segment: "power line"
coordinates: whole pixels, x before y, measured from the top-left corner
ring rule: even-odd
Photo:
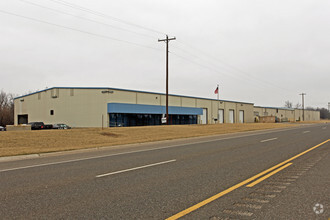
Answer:
[[[237,79],[241,79],[242,81],[242,79],[234,75],[231,75],[227,73],[223,72],[220,71],[215,68],[202,64],[199,63],[189,59],[181,55],[177,54],[173,52],[169,52],[172,54],[182,59],[194,64],[199,66],[210,70],[215,72],[229,76]]]
[[[178,49],[185,53],[190,55],[196,58],[200,59],[202,58],[197,55],[193,53],[188,51],[189,50],[186,50],[181,47],[179,47],[176,45],[177,46],[173,46],[173,48]]]
[[[127,24],[131,25],[151,31],[158,33],[165,34],[162,32],[158,31],[148,28],[142,27],[144,26],[134,24],[130,22],[125,21],[99,12],[91,10],[87,8],[74,4],[59,0],[47,0],[54,2],[58,4],[64,5],[75,9],[80,10],[91,13],[98,16],[104,17]],[[143,36],[151,38],[155,38],[154,37],[147,35],[142,34],[125,29],[116,27],[111,25],[82,17],[71,14],[54,9],[43,6],[23,0],[18,0],[28,3],[51,10],[64,14],[68,15],[87,20],[97,23],[101,24],[126,31]],[[175,47],[198,58],[201,58],[193,53],[189,53],[188,51],[178,47]],[[233,66],[230,67],[234,68]],[[230,64],[225,64],[228,65]]]
[[[217,67],[211,67],[207,65],[202,64],[194,61],[188,58],[181,55],[177,54],[173,52],[169,52],[172,54],[177,57],[186,61],[194,64],[204,68],[220,74],[222,75],[226,75],[232,78],[234,78],[238,80],[244,81],[246,83],[254,83],[256,87],[259,87],[259,88],[264,90],[265,88],[266,87],[261,87],[262,86],[258,83],[250,80],[248,81],[235,75],[229,74],[225,72],[222,72],[217,69]],[[283,93],[282,94],[288,95],[281,90],[278,91]]]
[[[187,61],[194,64],[199,66],[210,70],[214,72],[216,72],[223,75],[223,74],[233,78],[235,78],[239,80],[244,80],[234,75],[229,74],[225,72],[222,72],[218,70],[215,68],[211,67],[207,65],[202,64],[189,59],[190,58],[187,58],[181,55],[177,54],[173,52],[169,52],[175,56]]]
[[[201,64],[188,59],[182,56],[179,57],[195,64],[200,66],[211,70],[217,72],[221,74],[224,74],[237,79],[242,80],[244,80],[243,79],[235,75],[226,73],[228,72],[228,68],[226,72],[221,72],[217,69],[219,69],[219,66],[215,65],[211,62],[208,64],[212,66],[212,69],[210,66]],[[175,46],[174,48],[176,48],[190,55],[199,59],[204,59],[199,56],[190,52],[179,47]],[[241,75],[244,79],[249,80],[251,81],[248,82],[252,82],[247,76]],[[257,83],[257,82],[253,82],[258,86],[261,88],[260,84]],[[174,54],[178,56],[180,55]],[[229,72],[231,71],[233,70],[229,70]]]
[[[125,31],[139,35],[150,38],[155,38],[152,36],[143,34],[126,29],[118,27],[101,22],[91,19],[79,16],[59,10],[48,7],[38,4],[25,0],[17,0],[28,4],[30,4],[39,7],[44,8],[49,10],[54,11],[58,13],[63,14],[85,20],[103,25]],[[197,56],[197,55],[186,50],[180,47],[176,46],[173,47],[176,48],[197,58],[201,59],[201,57]],[[205,67],[207,66],[202,66]],[[197,64],[196,62],[195,64]],[[199,63],[198,65],[200,65]],[[214,72],[214,69],[213,70]]]
[[[287,90],[291,92],[294,92],[290,90],[289,89],[280,87],[267,81],[265,81],[255,77],[252,75],[246,72],[241,70],[234,66],[227,63],[222,60],[207,53],[195,47],[191,46],[188,47],[190,47],[196,50],[197,50],[207,56],[213,59],[218,62],[222,63],[223,65],[227,66],[227,68],[229,67],[231,71],[234,70],[237,72],[243,74],[240,76],[246,77],[247,74],[250,78],[254,78],[254,80],[264,83],[268,84],[274,87]],[[180,41],[177,41],[180,43],[187,46],[189,45]]]
[[[166,34],[160,31],[150,28],[137,24],[117,18],[116,17],[105,14],[98,11],[92,10],[88,8],[75,4],[64,1],[58,0],[47,0],[54,2],[58,4],[64,5],[68,7],[75,8],[73,9],[79,10],[93,14],[98,16],[103,17],[119,22],[123,23],[127,25],[133,26],[139,28],[149,31],[159,34],[166,35]]]
[[[98,36],[97,37],[111,40],[128,44],[134,45],[140,47],[146,48],[154,50],[161,51],[161,49],[156,48],[140,44],[124,40],[119,39],[104,35],[98,34],[91,32],[81,30],[65,26],[49,22],[33,18],[17,14],[1,10],[0,11],[0,12],[6,14],[22,18],[30,20],[37,22],[46,24],[62,28],[78,32],[94,36]]]
[[[138,35],[152,39],[154,39],[154,37],[150,35],[144,34],[137,32],[133,31],[123,28],[112,25],[102,22],[91,19],[85,17],[79,16],[69,13],[56,9],[52,8],[42,5],[32,2],[25,0],[17,0],[19,1],[42,8],[56,12],[62,14],[74,17],[85,20],[95,23],[107,26],[108,27],[109,27],[123,31],[124,31]]]
[[[209,57],[216,61],[221,63],[229,68],[230,68],[231,72],[233,70],[241,74],[241,76],[245,77],[247,76],[251,77],[248,79],[252,78],[257,81],[270,85],[277,88],[286,90],[291,92],[295,92],[289,89],[285,88],[284,88],[269,82],[261,79],[259,78],[257,78],[250,74],[244,71],[243,71],[236,67],[227,63],[222,60],[207,53],[206,52],[199,49],[193,46],[187,44],[180,41],[177,41],[183,45],[187,45],[186,46],[196,50],[208,57]]]
[[[108,39],[125,43],[130,44],[137,46],[155,50],[160,51],[162,50],[160,49],[151,47],[144,45],[138,44],[133,42],[122,40],[115,38],[103,35],[97,34],[90,32],[77,29],[61,25],[45,21],[29,17],[13,13],[1,10],[0,11],[0,12],[6,14],[19,17],[22,18],[46,24],[62,28],[67,29],[78,32],[90,35]],[[171,54],[173,54],[176,56],[200,66],[211,70],[222,74],[225,74],[220,72],[215,69],[211,68],[208,66],[200,64],[196,62],[190,60],[184,57],[174,53]],[[238,79],[241,79],[237,77],[235,77]],[[230,76],[232,75],[226,74]],[[21,0],[23,1],[25,0]]]
[[[19,1],[39,7],[54,11],[58,13],[64,14],[70,16],[86,20],[92,22],[107,26],[113,28],[128,32],[142,36],[150,38],[155,38],[152,36],[136,32],[123,28],[118,27],[105,23],[79,16],[65,12],[55,9],[38,4],[25,0],[17,0]],[[111,19],[116,19],[114,20],[123,22],[122,21],[121,19],[115,18],[111,16],[107,15],[85,8],[81,6],[72,4],[64,1],[56,0],[48,0],[59,4],[64,5],[75,9],[85,11],[103,17],[111,17]],[[197,58],[201,59],[201,57],[197,56],[197,55],[177,46],[173,48],[176,48]],[[192,48],[199,51],[215,60],[219,61],[219,59],[214,57],[207,54],[203,51],[198,49],[195,47],[189,46]],[[222,61],[220,62],[230,67],[235,70],[243,73],[241,70],[239,70],[235,67]],[[180,41],[178,42],[184,45],[189,45],[184,43]],[[258,81],[262,81],[262,80],[255,78]],[[275,86],[279,89],[281,87]],[[247,77],[244,74],[243,77]],[[254,77],[250,75],[250,77],[254,78]],[[161,33],[161,32],[156,31],[156,32]],[[126,23],[127,24],[126,20],[124,23]],[[131,22],[129,22],[131,26]],[[140,25],[137,26],[141,27]],[[134,26],[136,26],[135,23]],[[143,29],[145,29],[144,26]]]
[[[141,47],[143,47],[155,50],[159,50],[161,49],[151,47],[144,45],[111,37],[90,32],[77,29],[48,22],[29,17],[24,16],[8,12],[3,11],[1,10],[0,12],[5,13],[12,15],[51,25],[91,35],[112,40],[126,43]],[[79,10],[87,12],[101,17],[105,17],[123,23],[157,33],[163,33],[158,31],[128,22],[102,13],[85,8],[84,7],[59,0],[47,0]],[[18,0],[20,1],[50,10],[60,13],[86,20],[96,23],[108,26],[109,27],[118,29],[136,34],[150,38],[153,37],[149,35],[142,34],[137,32],[131,31],[127,29],[114,26],[105,23],[79,16],[41,5],[24,0]],[[222,61],[218,58],[216,58],[193,46],[188,46],[199,51],[209,57],[219,62],[219,61],[223,64],[238,72],[243,73],[242,77],[246,77],[246,75],[250,75],[251,78],[255,78],[258,81],[263,81],[254,77],[249,74],[244,72],[233,66]],[[223,74],[225,74],[238,79],[242,79],[233,75],[228,74],[220,72],[214,68],[210,68],[209,66],[205,65],[192,61],[177,54],[173,54],[179,57],[195,64],[211,70]],[[195,54],[183,49],[179,47],[173,47],[183,51],[197,58],[202,58]],[[178,42],[184,45],[189,45],[178,40]],[[275,87],[279,88],[281,87],[275,86],[273,84],[267,83]]]

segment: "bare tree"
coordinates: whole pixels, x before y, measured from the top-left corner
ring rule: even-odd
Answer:
[[[288,108],[292,108],[293,106],[292,101],[291,103],[288,99],[286,102],[285,100],[285,104],[284,107]]]
[[[323,119],[330,119],[330,113],[328,109],[324,108],[317,108],[316,110],[320,111],[320,118]]]
[[[14,124],[14,95],[3,91],[1,91],[0,94],[0,126],[4,126]]]
[[[295,106],[296,109],[298,109],[302,107],[302,105],[298,102]]]

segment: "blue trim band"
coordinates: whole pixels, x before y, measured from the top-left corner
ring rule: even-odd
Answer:
[[[117,103],[108,103],[107,108],[107,112],[110,113],[118,113],[139,114],[165,114],[166,112],[166,106],[150,105],[135,104]],[[202,108],[182,107],[173,106],[169,106],[169,114],[176,115],[201,115],[203,114],[203,110]]]

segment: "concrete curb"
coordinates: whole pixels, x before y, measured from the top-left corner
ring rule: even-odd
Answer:
[[[0,157],[0,162],[17,161],[17,160],[32,159],[43,157],[52,156],[66,155],[70,154],[81,153],[90,151],[101,150],[106,150],[110,148],[118,148],[123,147],[139,146],[145,144],[152,144],[166,142],[170,143],[172,142],[188,140],[195,140],[213,137],[229,136],[233,136],[240,135],[243,133],[257,133],[261,132],[261,133],[269,131],[284,130],[289,130],[294,129],[301,126],[313,126],[317,124],[300,124],[300,125],[292,127],[266,129],[249,131],[238,132],[222,134],[209,135],[205,136],[192,137],[184,138],[173,139],[150,142],[139,143],[123,144],[108,146],[95,147],[91,148],[79,149],[63,151],[51,152],[45,152],[37,154],[30,154],[24,155],[10,156]]]
[[[16,160],[31,159],[40,157],[40,155],[38,154],[27,154],[29,155],[24,155],[10,156],[0,157],[0,162],[3,162]]]

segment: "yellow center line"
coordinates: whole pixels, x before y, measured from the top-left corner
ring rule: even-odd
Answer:
[[[238,188],[254,180],[283,165],[301,156],[318,147],[330,141],[330,139],[327,140],[291,158],[272,167],[260,173],[229,188],[205,200],[182,211],[166,219],[167,220],[174,220],[184,216],[213,201],[221,197]]]
[[[289,163],[285,165],[266,175],[249,184],[248,183],[247,187],[252,187],[257,184],[268,178],[273,175],[289,166],[293,164],[291,163]]]

